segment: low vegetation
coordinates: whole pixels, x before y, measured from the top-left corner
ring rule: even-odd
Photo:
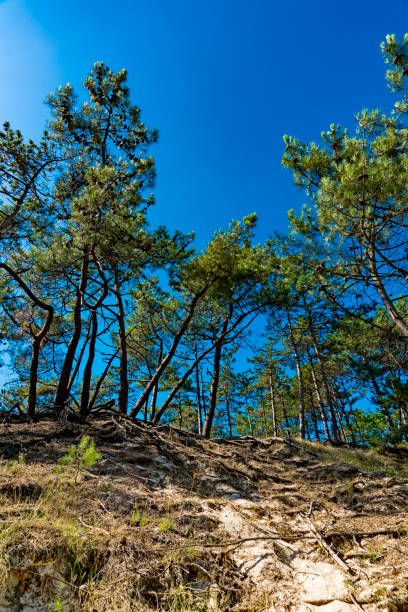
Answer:
[[[259,611],[274,608],[284,610],[303,605],[329,605],[329,599],[368,610],[403,610],[408,601],[406,583],[408,534],[408,459],[391,453],[386,455],[373,450],[340,449],[299,439],[245,438],[206,441],[196,435],[169,428],[160,430],[128,420],[105,415],[85,425],[46,420],[33,425],[15,418],[2,425],[0,475],[0,548],[2,587],[0,603],[15,606],[33,602],[43,610],[192,611],[209,610]],[[78,458],[90,448],[93,459],[77,467]],[[327,594],[327,574],[335,581]],[[302,581],[306,576],[315,576],[316,584]],[[346,569],[335,561],[336,554]]]

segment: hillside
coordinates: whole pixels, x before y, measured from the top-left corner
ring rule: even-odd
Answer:
[[[317,611],[321,612],[390,610],[396,612],[408,611],[408,459],[391,454],[331,447],[297,440],[244,438],[206,441],[194,435],[165,426],[156,428],[116,416],[104,415],[82,424],[45,420],[30,424],[15,417],[0,424],[0,449],[1,583],[0,610],[25,611],[154,611]],[[77,444],[85,433],[91,436],[103,458],[93,467],[55,467],[72,444]]]

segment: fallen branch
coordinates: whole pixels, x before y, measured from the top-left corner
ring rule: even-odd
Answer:
[[[301,513],[297,514],[309,531],[314,537],[320,545],[332,558],[343,570],[350,573],[355,573],[337,554],[331,546],[327,543],[323,537],[318,531],[312,522],[309,517]]]
[[[393,528],[385,529],[368,532],[329,532],[325,534],[325,537],[354,537],[363,538],[374,537],[378,535],[382,535],[401,536],[408,532],[406,528],[397,529]]]
[[[243,538],[237,540],[218,543],[191,543],[181,546],[161,548],[156,548],[152,549],[152,552],[164,552],[187,549],[188,548],[222,548],[230,546],[235,546],[245,542],[265,540],[292,541],[296,541],[302,539],[314,539],[313,536],[308,535],[290,536],[281,536],[277,535],[275,536],[259,536]]]
[[[364,609],[361,604],[360,604],[356,598],[353,593],[350,593],[350,596],[355,605],[357,605],[359,609],[364,611]]]

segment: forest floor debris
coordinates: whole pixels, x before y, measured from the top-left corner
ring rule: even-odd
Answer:
[[[0,424],[0,610],[19,611],[194,611],[277,612],[408,611],[408,458],[370,450],[339,448],[297,440],[243,438],[206,441],[191,433],[164,426],[156,428],[116,416],[101,416],[83,424],[45,420],[32,424],[15,417]],[[79,477],[68,467],[57,466],[71,444],[78,444],[84,434],[91,436],[103,458],[91,469],[82,468]]]

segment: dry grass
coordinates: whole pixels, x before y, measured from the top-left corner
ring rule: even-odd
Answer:
[[[2,465],[0,475],[2,529],[0,533],[0,554],[3,577],[13,568],[22,568],[27,572],[36,572],[42,564],[52,564],[59,571],[53,588],[56,603],[63,584],[65,599],[78,610],[156,610],[158,601],[164,610],[203,610],[203,592],[196,596],[193,590],[209,591],[208,577],[215,572],[219,574],[215,556],[205,555],[188,546],[198,541],[192,520],[188,526],[189,538],[184,528],[181,508],[172,512],[166,499],[162,506],[156,496],[153,509],[147,500],[139,500],[138,509],[127,512],[118,512],[107,508],[109,498],[115,498],[115,487],[108,493],[103,479],[89,477],[85,474],[77,484],[68,473],[55,475],[48,465],[38,464],[13,468]],[[234,579],[223,566],[224,580],[217,576],[218,582],[233,585]],[[206,579],[199,589],[193,585]],[[50,579],[44,574],[43,583],[49,583]],[[9,486],[12,475],[13,487]]]
[[[337,447],[316,442],[297,440],[295,441],[306,449],[312,450],[318,452],[322,460],[339,464],[343,464],[356,466],[370,472],[379,472],[391,477],[404,478],[408,478],[408,460],[407,447],[405,446],[398,448],[393,451],[392,449],[381,451],[373,449],[365,449],[341,447]],[[400,451],[400,456],[397,455]]]
[[[72,610],[114,611],[147,610],[205,610],[210,597],[218,601],[218,609],[232,609],[240,589],[232,568],[226,562],[220,568],[216,554],[201,551],[196,546],[199,541],[207,542],[207,531],[203,531],[192,511],[197,504],[176,495],[172,499],[158,491],[152,491],[145,485],[83,470],[78,479],[68,468],[57,474],[53,463],[29,463],[21,460],[0,462],[0,570],[3,583],[17,572],[27,580],[32,576],[38,578],[38,591],[46,589],[51,609]],[[41,567],[53,568],[39,576]],[[213,582],[217,584],[218,593],[214,593]]]
[[[13,423],[4,425],[0,445],[0,583],[9,584],[9,595],[16,610],[27,593],[43,598],[44,610],[107,611],[178,611],[231,610],[242,612],[266,610],[285,593],[295,603],[302,596],[285,554],[270,541],[273,559],[258,576],[242,569],[256,550],[250,543],[219,547],[215,544],[238,540],[222,518],[228,508],[246,526],[237,534],[261,537],[265,530],[291,542],[299,538],[299,556],[308,554],[312,562],[328,559],[304,537],[304,526],[298,521],[299,512],[312,512],[312,518],[328,542],[351,565],[367,574],[366,586],[373,589],[378,580],[375,572],[381,569],[384,592],[371,595],[371,604],[385,610],[385,601],[406,599],[405,565],[408,550],[407,487],[408,466],[406,460],[372,451],[341,449],[297,440],[294,448],[284,442],[264,440],[205,441],[177,430],[157,430],[102,418],[86,426],[42,422],[37,424]],[[81,469],[79,477],[68,467],[57,473],[55,467],[70,445],[78,442],[84,432],[92,435],[103,458],[93,469]],[[362,585],[353,579],[355,594]],[[390,585],[399,589],[391,594]],[[245,502],[244,510],[236,504]]]

